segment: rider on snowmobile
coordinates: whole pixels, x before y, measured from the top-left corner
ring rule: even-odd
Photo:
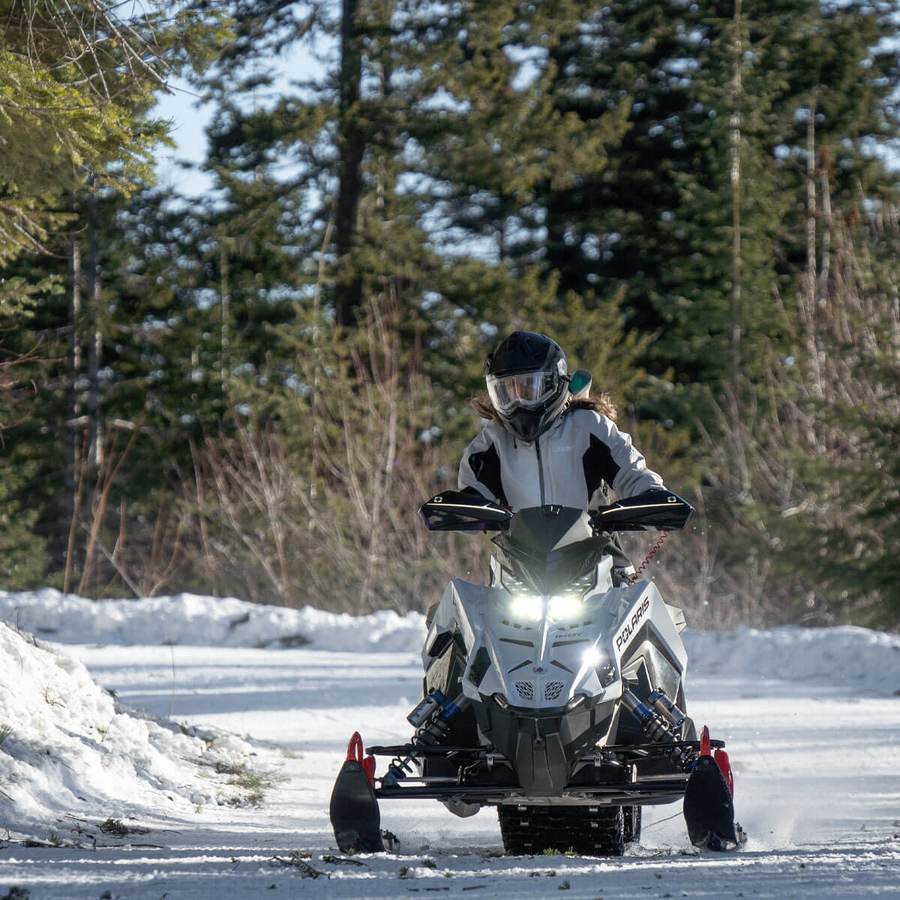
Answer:
[[[616,428],[609,402],[586,400],[587,372],[570,373],[561,346],[542,334],[517,331],[504,340],[486,360],[488,398],[475,406],[489,420],[467,448],[459,469],[459,491],[446,491],[427,500],[420,510],[429,531],[498,532],[488,586],[454,577],[426,617],[424,698],[407,717],[415,732],[407,745],[365,748],[359,733],[354,734],[332,795],[330,814],[340,850],[383,851],[378,798],[435,798],[462,817],[496,805],[505,849],[519,855],[568,849],[593,856],[622,856],[626,843],[639,838],[642,806],[683,799],[689,838],[698,848],[721,849],[742,845],[744,835],[734,820],[730,766],[721,741],[712,742],[705,727],[700,741],[683,699],[687,654],[679,635],[686,623],[680,610],[666,603],[654,583],[627,578],[628,562],[608,532],[683,528],[693,511],[688,503],[667,490],[626,435]],[[377,755],[394,757],[383,777],[374,776]],[[610,580],[610,555],[620,571],[617,585]],[[618,494],[618,503],[608,503],[608,491]]]
[[[546,335],[519,330],[509,335],[487,358],[485,367],[488,396],[476,399],[474,408],[488,421],[466,449],[459,467],[458,485],[461,490],[470,489],[514,511],[531,507],[554,505],[592,510],[610,503],[610,489],[620,500],[664,487],[662,478],[647,467],[643,455],[633,446],[629,434],[619,431],[614,423],[615,409],[606,397],[590,399],[573,395],[566,356],[561,347]],[[634,572],[614,535],[607,535],[608,552],[613,556],[617,581]]]

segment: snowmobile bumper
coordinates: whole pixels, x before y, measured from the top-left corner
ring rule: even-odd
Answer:
[[[564,790],[556,797],[539,796],[533,797],[520,787],[506,785],[414,784],[385,786],[375,789],[375,796],[379,799],[415,799],[458,800],[466,803],[493,805],[510,802],[526,802],[530,805],[636,805],[663,804],[677,801],[684,795],[688,777],[675,777],[669,779],[611,785],[573,786]]]
[[[588,778],[577,777],[554,793],[529,790],[529,786],[518,781],[511,762],[499,754],[472,747],[395,745],[368,747],[367,752],[375,756],[393,756],[394,760],[385,776],[375,780],[374,795],[377,799],[432,799],[482,805],[493,805],[514,802],[536,805],[651,805],[674,802],[683,799],[690,775],[672,761],[669,773],[634,777],[626,774],[635,771],[631,764],[654,760],[667,760],[673,751],[696,754],[700,747],[698,741],[678,741],[667,744],[611,745],[584,759]],[[412,774],[410,762],[436,757],[454,762],[457,775],[440,777],[417,777]],[[406,756],[406,769],[400,769],[395,762]],[[712,746],[721,747],[723,742],[713,740]]]

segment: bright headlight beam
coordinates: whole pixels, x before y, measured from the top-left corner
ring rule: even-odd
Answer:
[[[565,621],[575,619],[581,614],[584,604],[582,598],[574,594],[553,595],[549,601],[548,611],[550,618],[554,621]]]
[[[510,603],[510,612],[513,618],[525,621],[539,621],[543,616],[543,600],[541,596],[528,594],[517,594],[512,597]]]
[[[582,661],[585,666],[594,667],[598,665],[605,657],[601,650],[595,646],[590,646],[584,653],[582,657]]]

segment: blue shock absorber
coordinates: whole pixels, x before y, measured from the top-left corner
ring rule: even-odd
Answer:
[[[668,724],[656,711],[645,704],[629,689],[625,688],[622,695],[623,704],[637,719],[645,735],[653,742],[669,742],[674,741],[675,737]]]
[[[654,708],[665,719],[669,722],[672,727],[677,733],[681,734],[686,717],[684,712],[671,700],[662,688],[658,688],[649,694],[647,698],[647,703]]]
[[[457,715],[460,710],[456,702],[450,700],[439,690],[433,689],[411,712],[406,718],[416,730],[431,720],[436,713],[448,721]]]
[[[679,740],[678,734],[673,729],[670,723],[655,710],[643,702],[629,689],[625,688],[622,695],[622,703],[637,719],[642,731],[651,742],[666,743],[673,743]],[[673,747],[668,755],[685,765],[691,757],[691,751],[683,747]]]
[[[397,757],[391,762],[382,783],[388,784],[404,778],[412,771],[411,765],[418,747],[438,745],[449,732],[448,723],[468,705],[469,701],[462,693],[452,701],[436,688],[430,692],[407,717],[416,730],[409,744],[410,752],[405,758]]]
[[[448,722],[462,711],[455,701],[449,699],[439,691],[436,690],[431,693],[435,694],[439,703],[442,717]]]

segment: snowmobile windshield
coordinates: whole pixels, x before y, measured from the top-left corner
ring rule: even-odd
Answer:
[[[603,554],[604,541],[594,536],[587,513],[580,509],[555,506],[521,509],[511,518],[508,530],[493,539],[502,552],[501,563],[524,587],[542,594],[549,594],[563,589],[592,572]]]

